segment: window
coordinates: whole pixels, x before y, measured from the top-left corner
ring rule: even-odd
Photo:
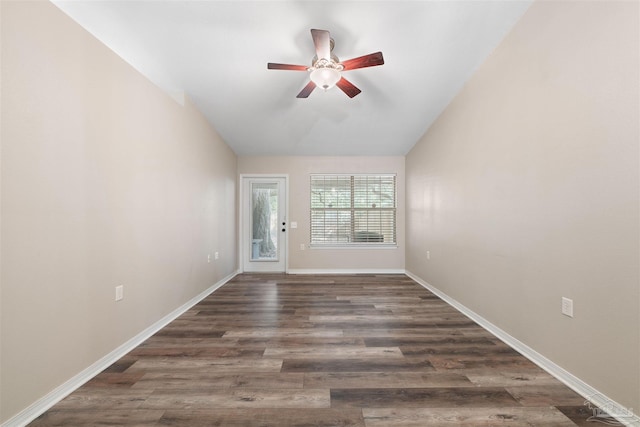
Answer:
[[[311,175],[311,204],[310,215],[311,245],[387,245],[396,243],[396,174],[384,175]]]

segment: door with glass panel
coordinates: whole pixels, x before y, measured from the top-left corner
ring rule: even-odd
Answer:
[[[242,248],[243,270],[247,272],[284,272],[286,268],[287,244],[287,235],[288,225],[286,215],[286,177],[243,177],[243,210],[243,219]]]

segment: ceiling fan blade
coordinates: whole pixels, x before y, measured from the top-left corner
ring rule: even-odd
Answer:
[[[309,81],[309,82],[302,90],[297,96],[297,98],[307,98],[315,88],[316,86],[314,82],[313,81]]]
[[[317,55],[317,59],[330,59],[330,35],[329,31],[315,29],[311,29],[311,32]]]
[[[383,65],[384,63],[382,52],[378,52],[370,54],[340,62],[344,65],[344,70],[350,70],[368,67],[374,66]]]
[[[268,69],[283,70],[305,71],[307,71],[308,67],[307,66],[299,65],[284,64],[274,63],[268,63],[267,66]]]
[[[345,93],[345,94],[351,98],[352,98],[361,93],[361,90],[359,89],[343,77],[335,84]]]

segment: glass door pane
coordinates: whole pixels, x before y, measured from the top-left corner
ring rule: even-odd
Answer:
[[[251,182],[251,236],[250,261],[278,261],[279,228],[278,225],[279,218],[278,213],[278,183],[265,183]]]

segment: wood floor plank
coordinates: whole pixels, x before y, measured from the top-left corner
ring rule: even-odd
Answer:
[[[378,372],[382,371],[391,372],[417,372],[434,371],[433,367],[427,360],[387,359],[367,359],[357,358],[355,359],[337,359],[333,360],[319,359],[306,359],[302,360],[290,359],[284,359],[282,367],[282,372]]]
[[[476,337],[470,338],[460,335],[422,335],[420,336],[401,336],[379,337],[370,337],[364,338],[364,342],[367,347],[417,347],[422,346],[428,348],[447,345],[463,348],[470,345],[479,346],[496,347],[494,342],[484,337]]]
[[[381,408],[363,408],[363,413],[366,427],[452,427],[465,426],[469,427],[488,426],[524,427],[539,426],[568,427],[575,426],[572,421],[554,407],[521,408],[517,407],[499,408],[403,408],[397,409]]]
[[[498,426],[583,426],[587,415],[580,407],[585,400],[468,318],[404,275],[299,275],[251,273],[238,275],[35,420],[31,426],[98,426],[263,427]]]
[[[474,355],[469,356],[445,355],[439,355],[429,356],[428,359],[437,370],[458,370],[463,369],[469,372],[476,370],[482,370],[488,368],[494,368],[500,371],[508,369],[523,370],[528,368],[538,372],[540,368],[524,357],[518,354],[509,353],[498,357],[490,357]]]
[[[166,390],[184,390],[193,389],[197,390],[210,389],[221,389],[239,387],[277,389],[290,389],[303,388],[304,374],[300,373],[260,372],[234,373],[204,373],[200,371],[183,371],[179,372],[146,372],[143,377],[131,387],[135,389]]]
[[[347,322],[368,323],[409,322],[415,322],[419,319],[421,321],[425,319],[416,316],[400,315],[371,314],[367,315],[360,315],[351,314],[347,315],[313,315],[309,316],[309,321],[316,323],[326,323],[331,322],[342,323]],[[438,320],[442,320],[440,317]]]
[[[541,406],[554,404],[564,406],[577,406],[585,403],[585,398],[579,395],[572,390],[562,384],[556,383],[557,384],[539,385],[530,385],[510,386],[505,388],[522,406]]]
[[[264,354],[265,347],[240,348],[236,347],[221,347],[182,346],[178,347],[139,347],[128,354],[133,357],[148,358],[160,357],[165,358],[184,358],[188,357],[199,358],[209,358],[232,357],[238,358],[245,357],[259,358]]]
[[[55,405],[55,409],[94,409],[98,410],[105,409],[136,409],[149,397],[152,392],[151,390],[118,389],[116,393],[112,388],[104,388],[82,387],[71,394]]]
[[[333,389],[348,388],[352,389],[367,388],[416,388],[439,387],[456,387],[475,386],[466,376],[458,374],[440,373],[431,372],[427,373],[423,372],[315,372],[304,374],[304,386],[311,388],[326,388]]]
[[[155,334],[154,337],[162,337],[179,338],[183,337],[194,338],[219,338],[223,336],[224,332],[223,330],[213,330],[208,327],[200,329],[170,328],[168,327],[160,331]]]
[[[295,308],[295,314],[298,315],[312,316],[325,315],[342,315],[346,314],[358,316],[365,316],[379,313],[383,315],[393,315],[392,310],[379,309],[372,305],[365,305],[347,304],[349,305],[342,304],[341,306],[329,308],[327,307],[313,307]]]
[[[252,372],[238,375],[237,380],[236,387],[274,389],[294,389],[303,388],[304,384],[304,374],[300,373],[256,373]]]
[[[403,354],[398,347],[330,347],[326,348],[313,346],[294,348],[288,347],[280,348],[268,347],[264,352],[264,357],[274,357],[284,359],[327,359],[344,358],[348,359],[353,358],[403,358]]]
[[[219,338],[181,338],[159,337],[153,336],[142,343],[137,349],[146,348],[160,348],[183,347],[227,347],[225,348],[233,347],[237,344],[238,340],[234,338],[227,338],[223,337]]]
[[[144,372],[124,372],[120,373],[112,372],[102,372],[87,382],[84,386],[91,387],[131,387],[139,382],[144,375]]]
[[[244,409],[189,410],[167,410],[162,417],[158,424],[162,426],[189,427],[210,427],[214,426],[233,427],[365,427],[361,409],[334,409],[330,408],[322,409],[311,408],[301,409]]]
[[[225,358],[207,359],[185,358],[186,359],[172,358],[145,358],[137,361],[131,366],[130,370],[153,371],[186,370],[199,370],[205,372],[241,372],[245,371],[260,372],[276,372],[280,371],[282,364],[282,360],[276,359]]]
[[[560,382],[549,374],[541,370],[537,370],[533,371],[529,370],[518,372],[499,372],[494,369],[487,369],[485,372],[467,373],[466,376],[473,384],[480,386],[500,386],[504,387],[515,386],[526,386],[530,385],[543,386],[556,385]]]
[[[498,346],[492,345],[458,345],[406,346],[399,347],[403,355],[410,357],[418,356],[422,357],[434,355],[447,356],[477,356],[485,358],[489,358],[496,355],[513,356],[521,357],[516,351],[508,347],[502,346]]]
[[[364,388],[358,389],[331,389],[331,407],[345,407],[343,406],[366,408],[395,408],[418,407],[422,408],[463,407],[490,407],[519,406],[518,402],[503,388],[497,387],[443,387],[439,388],[407,388],[387,389],[383,388],[369,389]]]
[[[365,328],[350,327],[347,329],[343,330],[343,336],[348,337],[360,337],[365,338],[369,337],[374,338],[382,338],[389,337],[393,338],[398,337],[416,336],[420,337],[431,336],[464,336],[462,333],[454,329],[441,329],[434,326],[429,328],[419,328],[421,327],[407,328],[381,327]]]
[[[238,379],[238,374],[230,373],[221,373],[215,374],[196,371],[161,371],[157,372],[146,372],[138,382],[131,387],[134,389],[144,389],[152,391],[157,390],[184,390],[193,389],[200,390],[208,388],[215,389],[213,388],[222,389],[234,387],[237,383]]]
[[[140,406],[144,409],[178,409],[182,408],[197,409],[226,408],[327,408],[331,407],[329,390],[323,389],[295,389],[291,390],[281,389],[260,389],[234,388],[236,389],[206,391],[182,390],[178,392],[174,391],[159,390],[152,393]]]
[[[164,410],[118,409],[113,408],[101,409],[94,408],[82,409],[75,408],[73,409],[61,410],[55,409],[47,412],[28,425],[32,427],[85,427],[118,426],[142,427],[155,426],[159,422],[165,411]]]
[[[250,338],[242,338],[237,340],[237,344],[240,348],[245,347],[250,347],[259,346],[281,348],[290,348],[288,347],[298,348],[311,346],[316,347],[351,347],[355,346],[364,347],[365,343],[364,339],[357,337],[254,337]]]
[[[266,337],[281,337],[285,338],[296,337],[341,337],[344,335],[342,329],[320,329],[298,328],[262,328],[258,329],[234,330],[226,332],[224,336],[228,338]]]

